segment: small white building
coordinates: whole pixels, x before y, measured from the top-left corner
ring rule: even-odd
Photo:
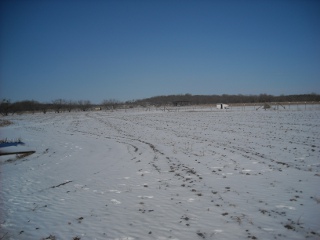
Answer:
[[[217,109],[229,109],[229,105],[225,104],[217,104]]]

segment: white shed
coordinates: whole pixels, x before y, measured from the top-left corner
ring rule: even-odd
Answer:
[[[224,104],[220,103],[222,104],[217,104],[217,109],[228,109],[229,107],[229,105],[225,104]]]

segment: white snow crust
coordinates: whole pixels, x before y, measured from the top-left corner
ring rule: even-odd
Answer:
[[[181,239],[320,239],[320,106],[316,105],[307,108],[276,111],[271,111],[237,108],[219,111],[210,109],[185,108],[179,111],[149,111],[132,109],[109,112],[104,111],[13,115],[5,118],[15,123],[9,126],[0,128],[2,138],[12,139],[21,138],[25,145],[0,149],[4,151],[35,150],[34,154],[18,159],[13,155],[0,157],[0,239],[48,239],[53,236],[57,239],[133,239]]]

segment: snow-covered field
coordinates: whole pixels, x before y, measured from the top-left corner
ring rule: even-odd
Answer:
[[[2,151],[17,150],[36,150],[35,154],[16,160],[14,156],[0,156],[0,239],[96,239],[288,239],[320,239],[320,107],[315,105],[307,108],[273,111],[236,108],[230,110],[194,109],[179,111],[149,111],[132,109],[127,111],[30,114],[5,117],[15,124],[0,128],[2,138],[14,139],[21,138],[25,145],[1,148]]]

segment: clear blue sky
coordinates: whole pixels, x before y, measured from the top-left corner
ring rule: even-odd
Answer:
[[[320,0],[214,0],[210,1],[204,0],[185,1],[177,0],[53,0],[2,0],[0,16],[0,97],[16,101],[31,99],[46,103],[59,98],[70,100],[89,100],[96,104],[105,99],[116,99],[122,101],[145,98],[158,95],[181,94],[257,94],[264,93],[276,95],[289,94],[320,93]]]

